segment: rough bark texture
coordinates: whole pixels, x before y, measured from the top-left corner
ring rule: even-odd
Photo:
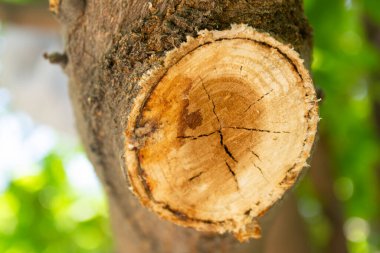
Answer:
[[[64,27],[66,36],[66,52],[68,60],[65,70],[70,78],[70,91],[75,110],[78,128],[87,152],[104,186],[109,197],[112,221],[116,238],[117,252],[251,252],[256,242],[240,245],[231,235],[219,235],[203,233],[177,226],[162,220],[141,206],[129,190],[122,167],[124,166],[124,131],[134,98],[139,90],[138,82],[143,73],[155,66],[162,64],[164,53],[178,46],[186,40],[186,36],[196,36],[199,29],[220,30],[229,29],[232,23],[243,23],[269,34],[281,42],[292,45],[309,64],[311,43],[310,30],[303,13],[301,0],[286,1],[276,0],[217,0],[209,1],[195,0],[169,1],[163,0],[149,1],[145,0],[95,1],[84,2],[72,0],[62,0],[54,10]]]

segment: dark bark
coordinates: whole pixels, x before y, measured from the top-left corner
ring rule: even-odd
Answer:
[[[109,197],[111,214],[117,245],[117,252],[251,252],[257,241],[246,244],[240,244],[230,235],[218,235],[202,233],[174,225],[160,219],[154,214],[142,207],[128,189],[128,183],[121,167],[124,166],[123,151],[123,139],[127,118],[134,98],[139,89],[137,83],[142,74],[149,69],[162,63],[164,53],[178,46],[186,40],[186,36],[196,36],[197,31],[204,29],[215,30],[229,29],[232,23],[245,23],[261,31],[269,33],[280,41],[292,45],[301,55],[308,65],[310,61],[311,32],[303,13],[301,0],[286,1],[276,0],[267,1],[257,0],[223,0],[203,1],[199,0],[173,1],[122,0],[117,2],[108,0],[80,2],[71,0],[62,0],[59,11],[57,15],[65,29],[66,43],[65,52],[69,60],[65,70],[70,79],[70,92],[74,107],[78,128],[87,153],[92,161]]]

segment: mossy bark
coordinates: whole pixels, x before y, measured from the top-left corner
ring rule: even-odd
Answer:
[[[85,148],[106,190],[110,202],[111,216],[119,252],[251,252],[254,242],[241,245],[230,235],[207,234],[180,227],[160,219],[140,205],[128,188],[123,170],[124,162],[124,136],[129,114],[140,88],[138,84],[140,78],[146,71],[162,64],[165,52],[169,51],[186,41],[186,36],[196,37],[198,31],[206,29],[211,30],[228,30],[232,24],[246,24],[262,32],[268,33],[282,43],[291,45],[301,56],[308,65],[310,61],[311,31],[304,16],[301,0],[212,0],[207,1],[195,0],[153,0],[87,1],[61,0],[54,11],[64,27],[66,42],[65,52],[68,60],[65,70],[70,79],[70,94],[72,99],[78,127]]]

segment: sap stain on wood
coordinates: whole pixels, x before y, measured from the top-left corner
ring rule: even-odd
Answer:
[[[188,127],[194,130],[195,129],[202,124],[203,119],[199,109],[193,112],[189,113],[187,108],[189,107],[187,105],[184,111],[183,118],[186,123]],[[187,103],[189,103],[189,101],[190,100],[186,99]]]
[[[202,114],[201,114],[199,109],[193,112],[189,112],[188,108],[190,104],[189,99],[189,93],[192,87],[192,83],[193,79],[187,77],[181,76],[175,78],[176,79],[178,84],[186,86],[186,88],[183,93],[182,95],[184,99],[182,101],[181,108],[182,106],[181,117],[179,118],[177,135],[179,136],[183,136],[186,129],[188,128],[193,129],[193,130],[202,125],[203,119]]]

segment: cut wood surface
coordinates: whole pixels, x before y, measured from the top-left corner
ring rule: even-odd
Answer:
[[[255,219],[263,215],[284,193],[295,181],[306,162],[313,142],[318,120],[316,96],[308,73],[296,52],[265,34],[260,33],[245,25],[235,25],[228,31],[204,31],[196,38],[188,38],[187,42],[167,54],[164,65],[148,72],[140,81],[141,90],[135,101],[126,133],[126,167],[133,190],[142,202],[164,218],[181,225],[193,227],[200,230],[219,232],[233,231],[239,240],[260,236],[260,229]]]

